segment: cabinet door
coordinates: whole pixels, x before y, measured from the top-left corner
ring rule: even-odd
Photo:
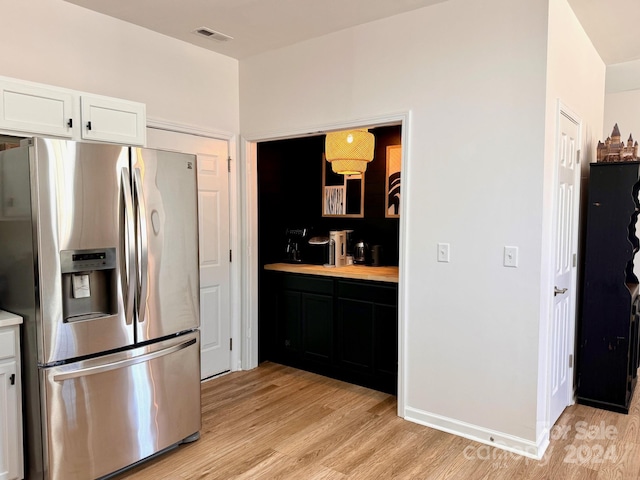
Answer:
[[[337,329],[338,346],[337,360],[340,365],[352,371],[365,373],[373,373],[374,357],[374,319],[373,302],[339,298],[338,302]]]
[[[380,379],[384,378],[390,381],[390,385],[395,386],[397,381],[398,363],[398,332],[397,309],[396,305],[382,305],[376,304],[374,307],[374,332],[375,368],[376,374]]]
[[[144,104],[135,102],[83,95],[81,99],[82,125],[82,139],[89,140],[144,146],[146,142],[146,110]]]
[[[22,457],[22,438],[19,428],[21,428],[21,420],[18,399],[18,393],[19,383],[17,379],[17,366],[16,361],[11,360],[0,363],[0,480],[13,480],[21,477]]]
[[[277,321],[279,333],[279,351],[285,354],[298,353],[301,349],[301,294],[297,292],[285,290],[282,294],[278,311],[278,317]]]
[[[332,343],[333,331],[333,297],[331,296],[304,293],[301,298],[303,329],[303,342],[304,354],[306,358],[325,363],[330,363],[332,358],[333,342]]]
[[[3,81],[0,81],[0,128],[33,134],[39,134],[70,138],[73,134],[72,124],[73,96],[67,92],[41,87]]]

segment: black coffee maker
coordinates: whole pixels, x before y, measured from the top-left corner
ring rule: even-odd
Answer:
[[[285,261],[289,263],[302,263],[304,260],[306,246],[309,234],[310,233],[308,228],[287,228],[285,232]]]

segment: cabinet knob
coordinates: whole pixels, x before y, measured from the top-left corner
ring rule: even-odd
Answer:
[[[91,121],[88,121],[86,126],[87,128],[87,130],[91,130],[92,128],[92,126]]]
[[[73,128],[73,120],[74,119],[70,118],[67,123],[67,125],[69,128]]]
[[[10,385],[15,385],[15,374],[11,374],[9,378],[10,382]]]

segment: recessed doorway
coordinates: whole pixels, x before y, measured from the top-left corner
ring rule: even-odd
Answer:
[[[326,237],[331,230],[351,230],[354,243],[364,243],[369,249],[376,244],[383,256],[382,265],[398,267],[400,257],[400,216],[387,214],[388,206],[387,155],[388,147],[402,147],[402,124],[371,127],[376,140],[374,159],[367,167],[363,183],[364,208],[361,216],[323,215],[324,134],[256,142],[256,159],[258,322],[258,362],[272,360],[393,393],[397,393],[398,353],[398,286],[381,283],[325,280],[323,294],[314,293],[313,289],[299,292],[294,289],[284,293],[286,300],[282,300],[282,292],[273,291],[280,276],[264,270],[264,265],[287,260],[287,230],[307,230],[305,241],[312,237]],[[299,326],[291,325],[292,308],[302,308],[301,317],[313,316],[313,321]],[[309,248],[305,248],[302,262],[318,263],[322,247],[315,247],[317,251],[308,253]],[[354,298],[336,291],[356,287],[362,296]],[[289,315],[278,314],[274,309],[274,303],[285,303]],[[283,328],[298,336],[298,342],[282,335]],[[334,315],[336,322],[327,321],[327,315]],[[346,316],[350,318],[349,323],[339,321]],[[376,344],[383,355],[374,353]],[[280,325],[280,321],[289,322],[287,326]],[[293,355],[280,355],[287,350]],[[375,377],[385,378],[378,382]]]

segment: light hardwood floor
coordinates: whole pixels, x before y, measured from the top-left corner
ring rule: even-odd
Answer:
[[[617,414],[580,405],[571,406],[564,412],[552,433],[552,441],[543,460],[537,461],[405,421],[396,416],[396,400],[393,396],[272,363],[266,363],[254,370],[229,374],[202,384],[202,427],[200,440],[180,447],[118,476],[116,480],[209,479],[327,479],[501,479],[597,480],[640,479],[640,393],[636,393],[630,415]]]

